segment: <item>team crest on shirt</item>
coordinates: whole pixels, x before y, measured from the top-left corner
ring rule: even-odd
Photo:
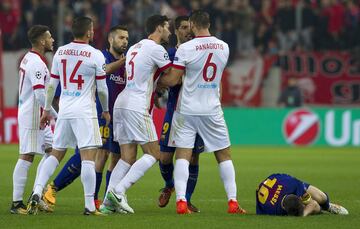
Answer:
[[[36,78],[39,79],[41,78],[41,72],[39,71],[38,70],[35,74]]]
[[[165,60],[169,60],[169,57],[168,53],[164,53],[164,58]]]

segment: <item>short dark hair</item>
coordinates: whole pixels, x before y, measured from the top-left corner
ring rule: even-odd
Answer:
[[[36,44],[37,43],[39,38],[43,36],[45,32],[49,31],[49,27],[44,25],[34,25],[29,29],[27,33],[28,39],[32,45]]]
[[[284,209],[287,213],[288,215],[293,216],[302,216],[304,211],[304,205],[299,197],[293,194],[291,194],[284,197],[282,205],[283,205]]]
[[[82,17],[78,17],[74,19],[72,26],[72,33],[75,39],[76,38],[81,38],[85,36],[87,31],[89,30],[92,22],[93,22],[91,18],[83,16]]]
[[[146,30],[147,34],[151,34],[155,32],[156,28],[160,25],[160,26],[164,26],[165,24],[165,22],[169,21],[168,17],[164,15],[151,15],[146,21]]]
[[[192,13],[190,17],[190,21],[194,23],[196,27],[202,29],[211,27],[210,26],[210,17],[208,13],[202,10],[197,10],[193,12]]]
[[[122,25],[118,25],[113,27],[109,30],[108,35],[109,38],[109,35],[118,30],[128,31],[128,28],[126,26]]]
[[[182,21],[188,21],[189,19],[189,17],[187,16],[178,16],[177,18],[176,16],[175,23],[175,29],[179,29],[180,26]]]

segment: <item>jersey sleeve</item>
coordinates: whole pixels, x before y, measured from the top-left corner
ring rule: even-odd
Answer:
[[[103,54],[98,50],[97,50],[95,58],[95,66],[96,80],[106,79],[106,67],[105,58]]]
[[[45,89],[46,66],[44,66],[44,64],[37,62],[31,66],[31,69],[29,73],[29,78],[30,78],[33,90],[40,89]]]
[[[161,72],[171,66],[171,62],[169,58],[169,54],[167,52],[161,45],[157,45],[153,50],[152,54],[151,52],[151,57],[154,62],[158,67],[159,68],[158,71]]]
[[[186,61],[186,51],[183,45],[180,45],[175,55],[173,63],[173,67],[175,68],[182,69],[182,70],[185,69]]]

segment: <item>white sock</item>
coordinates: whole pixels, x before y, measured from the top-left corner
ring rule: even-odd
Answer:
[[[187,183],[189,175],[189,161],[188,161],[185,159],[177,159],[175,164],[174,171],[174,182],[176,194],[176,201],[181,200],[185,200],[186,202],[186,195]]]
[[[26,183],[28,175],[28,171],[32,163],[33,162],[25,161],[27,160],[18,159],[18,160],[14,169],[13,174],[13,201],[21,201],[23,200],[23,196],[24,190]]]
[[[41,198],[43,190],[50,177],[52,176],[55,170],[59,164],[59,162],[55,156],[50,155],[43,163],[41,166],[41,168],[38,174],[37,182],[35,185],[34,190],[34,194],[36,194],[40,196]]]
[[[46,154],[44,154],[42,158],[37,167],[36,177],[35,180],[33,189],[35,189],[35,186],[38,182],[39,175],[41,168],[44,163],[44,162],[48,157],[49,156],[46,152]]]
[[[220,163],[219,164],[219,169],[221,178],[224,184],[224,185],[228,200],[236,200],[236,196],[237,190],[235,179],[235,172],[232,160],[228,160]]]
[[[115,186],[120,183],[121,179],[122,180],[129,170],[131,166],[131,165],[121,159],[117,162],[117,163],[112,172],[111,175],[108,187],[108,190],[110,190],[114,189]]]
[[[94,211],[96,210],[94,202],[95,185],[96,181],[95,166],[95,161],[83,160],[81,164],[81,179],[83,186],[84,190],[85,202],[85,208],[86,208],[90,211]]]
[[[145,154],[133,164],[128,172],[125,176],[115,188],[115,192],[118,193],[125,193],[128,188],[135,183],[144,175],[146,171],[152,167],[156,162],[157,160],[153,156],[148,154]]]

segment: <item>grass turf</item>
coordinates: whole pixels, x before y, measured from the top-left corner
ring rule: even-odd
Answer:
[[[12,195],[12,174],[18,155],[18,145],[0,145],[0,228],[125,228],[232,228],[329,228],[359,228],[360,202],[358,195],[360,190],[359,175],[360,152],[358,148],[298,148],[276,147],[232,147],[232,155],[235,167],[238,190],[238,198],[241,205],[248,211],[248,215],[230,215],[226,213],[226,197],[213,154],[202,154],[200,158],[200,169],[198,183],[191,202],[201,209],[201,213],[183,216],[175,214],[174,196],[166,208],[160,209],[157,205],[158,191],[163,185],[157,164],[136,184],[130,188],[127,194],[129,203],[134,209],[136,213],[132,215],[114,215],[103,217],[87,217],[82,215],[83,207],[83,192],[81,183],[79,179],[65,189],[59,192],[57,196],[57,205],[54,213],[50,214],[41,213],[36,216],[29,216],[11,215],[9,211]],[[304,218],[260,216],[255,216],[255,190],[259,182],[273,172],[281,172],[290,174],[315,186],[328,193],[332,202],[340,203],[349,210],[350,216],[339,216],[327,214],[312,216]],[[26,200],[31,191],[35,175],[36,167],[32,166],[30,170],[30,178],[27,183],[24,199]],[[67,156],[56,171],[55,176],[66,160],[72,155],[69,151]],[[102,185],[100,196],[102,196],[104,185]],[[37,158],[34,165],[39,162],[39,158]]]

